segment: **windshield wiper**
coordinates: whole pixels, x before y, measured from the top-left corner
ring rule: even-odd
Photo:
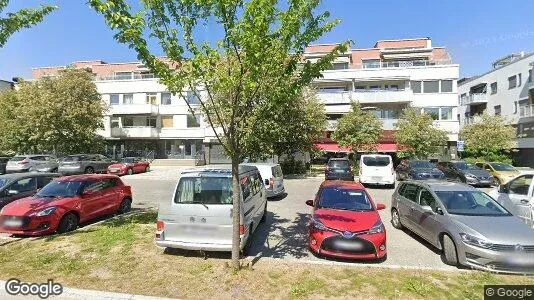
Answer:
[[[206,209],[210,209],[209,208],[203,201],[193,201],[190,203],[197,204],[202,204]]]

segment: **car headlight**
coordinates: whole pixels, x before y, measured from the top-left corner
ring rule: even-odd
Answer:
[[[44,209],[36,213],[31,214],[31,216],[36,216],[38,217],[47,216],[53,213],[56,209],[56,207],[50,207],[45,209]]]
[[[465,233],[460,233],[460,236],[463,242],[469,245],[470,245],[482,248],[490,248],[492,244],[487,241],[483,239],[481,239]]]
[[[477,179],[476,176],[475,176],[471,174],[465,174],[465,177],[471,179]]]
[[[385,232],[385,228],[381,220],[379,220],[369,229],[368,234],[374,234],[381,233]]]
[[[328,229],[325,225],[320,222],[318,218],[314,217],[312,219],[312,224],[314,227],[315,228],[322,231],[328,230]]]

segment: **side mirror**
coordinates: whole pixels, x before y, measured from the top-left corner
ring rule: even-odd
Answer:
[[[443,210],[439,207],[436,208],[436,213],[440,215],[444,215],[444,214]]]
[[[270,183],[268,179],[265,179],[264,182],[265,185],[269,185]]]
[[[314,200],[308,200],[305,202],[308,206],[312,206],[313,208],[314,204]]]
[[[433,211],[431,207],[429,206],[425,206],[427,205],[421,207],[423,211],[429,213],[433,213]]]
[[[383,204],[382,203],[378,203],[376,206],[377,211],[378,210],[382,210],[386,208],[387,207]]]
[[[11,196],[18,195],[19,193],[19,191],[15,190],[8,190],[7,193],[10,197]]]

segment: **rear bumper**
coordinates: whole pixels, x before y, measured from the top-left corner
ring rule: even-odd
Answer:
[[[227,252],[231,252],[232,248],[232,244],[219,244],[197,243],[191,243],[180,241],[160,240],[156,240],[156,244],[158,247],[182,249],[187,250],[197,250],[208,251]]]
[[[395,177],[393,176],[360,176],[358,180],[362,183],[368,184],[385,185],[391,185],[395,183]],[[372,177],[377,177],[375,178]]]

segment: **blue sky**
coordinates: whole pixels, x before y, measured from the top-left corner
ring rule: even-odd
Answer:
[[[447,46],[455,63],[460,64],[461,76],[470,76],[488,71],[493,60],[511,53],[521,51],[534,52],[534,1],[464,1],[459,0],[443,1],[419,0],[392,1],[324,0],[320,9],[329,10],[333,17],[341,19],[342,23],[331,32],[320,39],[317,43],[331,43],[349,39],[354,41],[357,48],[368,48],[373,46],[376,40],[421,37],[431,37],[435,46]],[[45,3],[57,4],[60,8],[49,16],[42,24],[14,35],[0,52],[0,79],[10,79],[14,76],[30,77],[32,67],[63,65],[79,60],[101,59],[108,62],[119,62],[136,61],[135,53],[123,45],[117,43],[113,38],[113,32],[108,29],[102,18],[88,7],[85,0],[12,0],[7,12],[24,6],[30,7]],[[211,33],[207,30],[203,33],[209,38]]]

